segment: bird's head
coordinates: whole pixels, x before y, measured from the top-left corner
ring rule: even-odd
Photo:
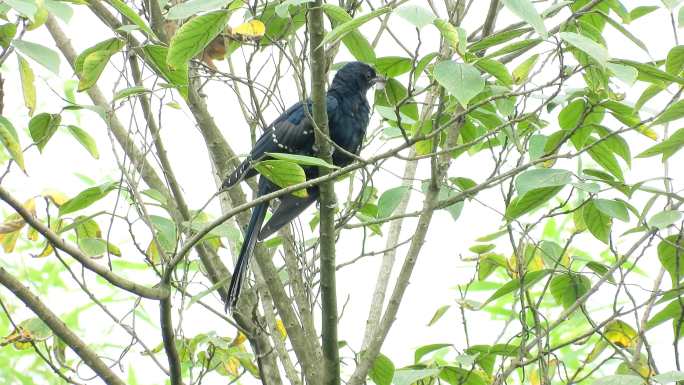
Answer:
[[[364,93],[376,84],[380,84],[384,85],[385,80],[382,76],[378,76],[375,70],[370,65],[356,61],[345,64],[342,68],[340,68],[333,79],[331,88],[335,89],[346,90],[353,92],[359,92]]]

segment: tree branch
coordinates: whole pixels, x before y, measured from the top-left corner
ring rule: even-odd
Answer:
[[[322,349],[325,362],[325,375],[323,379],[323,384],[330,385],[338,385],[340,381],[339,354],[337,331],[337,307],[335,253],[335,229],[334,218],[336,203],[333,180],[319,184],[320,220],[320,278],[322,313]],[[330,134],[328,125],[326,87],[326,59],[324,45],[322,44],[325,33],[323,19],[322,0],[316,0],[308,6],[308,30],[310,37],[311,69],[311,88],[312,112],[315,137],[319,157],[331,164],[333,149],[328,140]],[[324,176],[330,171],[326,168],[319,166],[319,174]]]
[[[106,123],[119,143],[127,157],[131,159],[137,170],[147,185],[152,188],[159,191],[168,197],[167,190],[163,182],[156,173],[153,167],[145,158],[144,154],[137,148],[121,122],[120,122],[99,88],[96,85],[86,90],[93,103],[104,110],[107,117]],[[60,28],[56,19],[50,14],[45,24],[58,48],[66,58],[73,70],[77,55],[71,44],[69,39]]]
[[[2,187],[0,187],[0,199],[4,201],[8,204],[32,227],[45,237],[52,246],[65,252],[71,256],[89,270],[97,274],[115,286],[139,296],[150,299],[161,299],[168,298],[170,293],[168,288],[153,288],[145,286],[129,280],[116,274],[94,261],[83,253],[77,248],[67,243],[45,225],[38,220],[27,210],[23,206],[20,202],[13,197]]]
[[[0,283],[13,293],[17,297],[41,319],[53,332],[57,336],[67,345],[108,385],[125,385],[125,382],[114,373],[98,356],[93,350],[65,325],[63,321],[41,302],[39,298],[35,295],[17,279],[0,266]]]

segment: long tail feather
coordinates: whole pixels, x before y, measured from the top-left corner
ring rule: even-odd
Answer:
[[[268,202],[264,202],[254,207],[250,221],[248,226],[237,262],[234,269],[228,293],[228,297],[226,303],[226,311],[234,309],[237,303],[243,282],[247,274],[249,263],[256,243],[258,239],[259,231],[263,223],[268,207]]]
[[[274,213],[260,231],[258,236],[259,240],[264,240],[284,226],[289,223],[300,214],[318,198],[318,190],[310,189],[309,194],[306,198],[300,198],[290,195],[286,195],[281,197],[279,206],[276,208]]]

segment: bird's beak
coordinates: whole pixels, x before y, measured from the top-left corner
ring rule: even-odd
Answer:
[[[372,79],[373,84],[375,84],[377,90],[378,89],[384,89],[385,85],[386,85],[387,79],[383,77],[378,75]]]

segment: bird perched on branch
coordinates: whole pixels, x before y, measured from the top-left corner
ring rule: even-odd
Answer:
[[[352,156],[334,147],[338,146],[351,154],[359,154],[370,116],[370,107],[366,97],[367,91],[377,82],[384,81],[369,65],[359,62],[352,62],[345,65],[337,72],[327,93],[326,103],[330,136],[334,143],[332,159],[334,165],[343,167],[354,161]],[[268,153],[284,153],[311,156],[316,156],[314,126],[311,120],[312,102],[309,100],[293,105],[266,128],[262,136],[258,139],[250,153],[237,169],[224,180],[222,189],[230,188],[244,179],[253,177],[258,174],[253,166],[257,162],[268,158]],[[319,194],[318,187],[314,186],[307,189],[307,197],[303,198],[288,194],[281,196],[279,204],[266,224],[262,226],[270,202],[266,201],[255,206],[244,237],[244,241],[233,274],[226,304],[231,310],[235,307],[254,247],[257,242],[265,239],[295,218],[317,199]],[[262,176],[258,184],[258,197],[279,190],[278,186]],[[307,180],[318,176],[318,167],[304,167]]]

